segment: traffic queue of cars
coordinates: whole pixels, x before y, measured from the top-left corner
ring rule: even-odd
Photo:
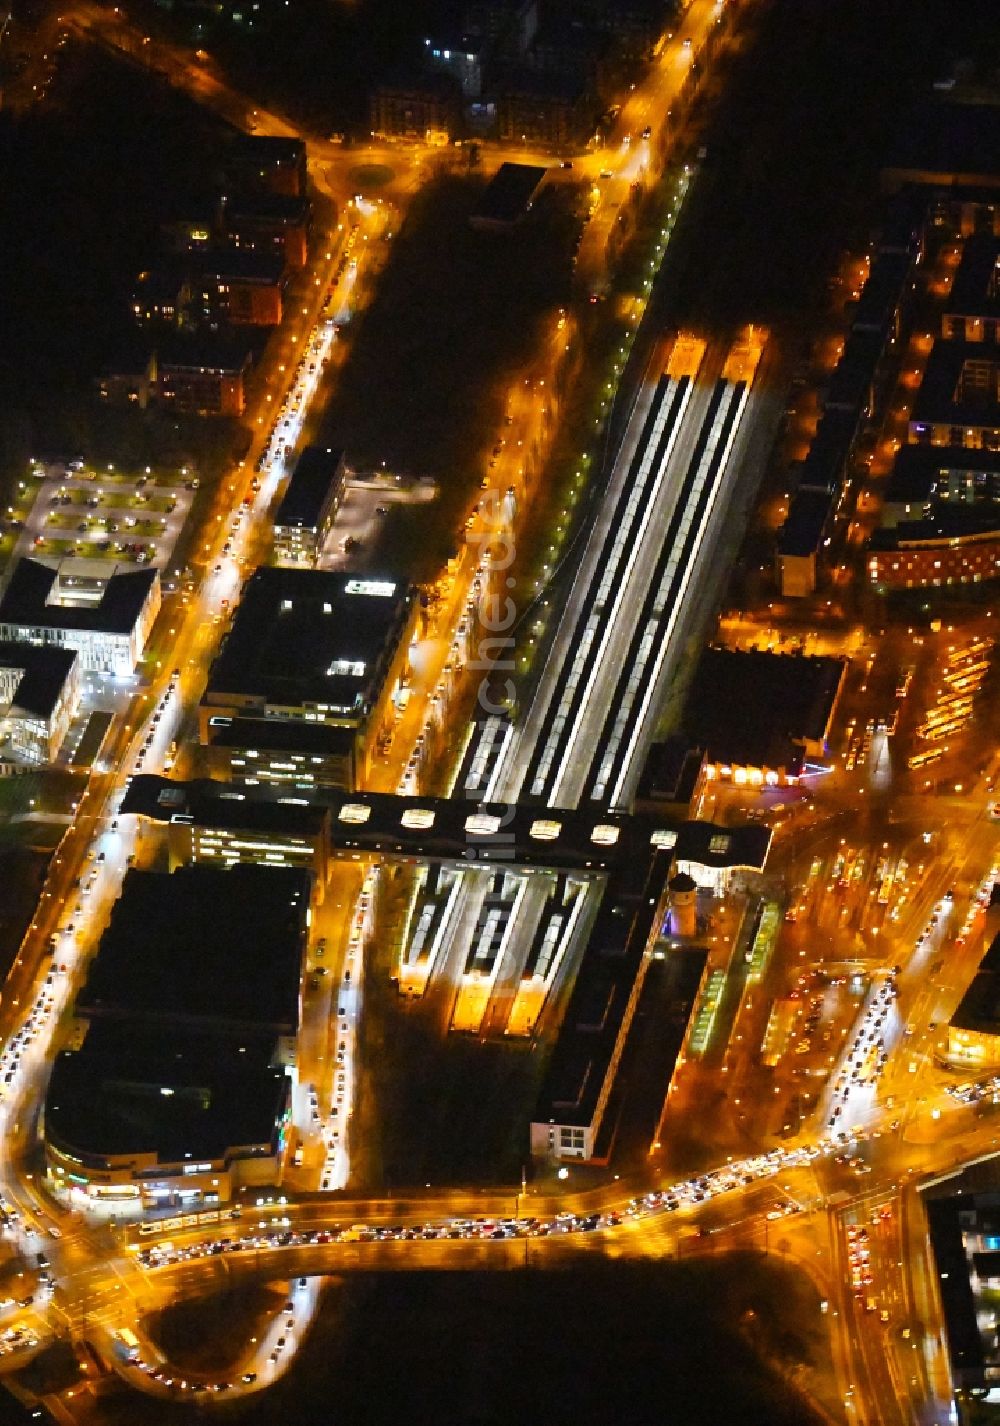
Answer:
[[[239,1234],[212,1237],[186,1245],[166,1242],[132,1246],[138,1261],[146,1270],[238,1252],[320,1245],[372,1242],[453,1239],[505,1240],[614,1229],[626,1221],[696,1205],[721,1194],[744,1188],[796,1167],[805,1166],[821,1155],[830,1153],[847,1141],[846,1135],[807,1146],[777,1149],[723,1167],[633,1199],[622,1207],[588,1213],[560,1212],[551,1217],[452,1218],[407,1225],[358,1224],[294,1228],[289,1217],[261,1222]]]
[[[856,1089],[875,1084],[888,1059],[884,1026],[898,996],[897,978],[902,968],[895,966],[890,969],[885,978],[875,986],[833,1087],[833,1103],[827,1124],[832,1130],[842,1116],[850,1095]]]

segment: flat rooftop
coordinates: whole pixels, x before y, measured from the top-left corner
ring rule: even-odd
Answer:
[[[329,807],[331,846],[356,851],[450,860],[506,863],[600,871],[623,865],[644,870],[657,848],[670,850],[679,859],[717,867],[764,867],[770,843],[771,831],[757,822],[728,827],[653,813],[632,815],[583,809],[547,811],[535,805],[496,805],[460,800],[361,792],[348,793],[327,786],[293,793],[287,787],[262,784],[240,787],[247,801],[230,805],[248,812],[253,801],[276,802],[305,813],[311,806]],[[232,785],[213,781],[177,782],[154,775],[134,776],[120,810],[166,822],[179,809],[235,789]]]
[[[126,636],[132,632],[146,602],[159,577],[153,569],[111,573],[102,587],[76,590],[71,576],[30,558],[22,558],[18,563],[0,602],[0,624],[103,633]]]
[[[155,1152],[161,1163],[220,1160],[228,1150],[243,1148],[276,1149],[279,1124],[290,1093],[290,1081],[282,1068],[273,1067],[274,1038],[254,1035],[237,1040],[128,1019],[92,1022],[80,1049],[56,1056],[45,1104],[46,1135],[53,1143],[88,1154],[106,1156]]]
[[[309,446],[302,451],[296,462],[274,519],[274,527],[316,529],[320,522],[324,508],[332,492],[336,492],[344,483],[344,451],[338,448]]]
[[[840,407],[853,413],[859,421],[867,406],[878,365],[881,358],[886,339],[883,331],[864,330],[853,331],[847,339],[842,355],[832,374],[824,401],[826,408]]]
[[[221,281],[272,287],[280,284],[285,270],[285,263],[280,256],[246,249],[228,248],[217,248],[198,255],[197,270],[200,275],[209,276]]]
[[[236,785],[209,779],[175,783],[166,778],[145,775],[132,780],[120,811],[137,813],[161,822],[181,818],[197,826],[295,836],[308,840],[321,836],[330,821],[330,809],[287,792],[275,800],[254,797]]]
[[[946,312],[967,316],[997,319],[1000,314],[1000,240],[990,233],[978,233],[969,237],[965,243],[946,306]]]
[[[278,1033],[291,1033],[298,1025],[299,985],[310,885],[306,871],[239,864],[225,871],[194,864],[167,874],[129,869],[76,1006],[87,1016],[142,1018],[149,1021],[265,1028]]]
[[[887,332],[909,288],[913,269],[913,260],[909,254],[889,251],[879,254],[873,262],[856,307],[852,323],[854,329]]]
[[[204,702],[211,704],[231,695],[264,698],[271,705],[295,708],[305,702],[326,704],[332,716],[359,717],[366,713],[381,684],[385,664],[390,660],[405,629],[415,594],[405,580],[360,578],[337,572],[260,567],[245,585],[232,627],[211,669]]]
[[[305,162],[306,146],[302,140],[290,137],[254,135],[239,133],[231,141],[227,155],[228,159],[244,164],[259,165],[263,168],[294,166]]]
[[[323,757],[350,757],[355,749],[355,730],[346,726],[306,722],[299,719],[257,718],[240,717],[229,719],[214,719],[215,725],[208,728],[209,743],[215,747]]]
[[[926,518],[902,521],[890,526],[877,529],[871,534],[869,547],[876,550],[899,549],[917,549],[923,546],[945,546],[962,542],[968,545],[978,542],[993,541],[1000,535],[1000,504],[984,502],[979,504],[958,504],[937,506]]]
[[[1000,936],[996,936],[983,956],[978,970],[950,1020],[951,1026],[959,1030],[994,1035],[1000,1034]]]
[[[252,363],[254,352],[252,340],[243,335],[202,332],[167,334],[157,340],[157,350],[161,375],[169,373],[192,374],[215,373],[233,377],[243,375]]]
[[[977,1321],[977,1305],[970,1281],[970,1267],[966,1253],[961,1219],[972,1209],[974,1201],[968,1194],[945,1198],[927,1197],[925,1201],[931,1243],[937,1270],[937,1278],[945,1320],[948,1350],[953,1370],[976,1374],[982,1371],[985,1365],[983,1342]]]
[[[242,193],[225,198],[225,215],[227,223],[258,223],[276,226],[307,226],[311,213],[311,205],[308,198],[265,192],[248,194]]]
[[[470,218],[470,223],[503,226],[511,226],[527,214],[547,172],[546,167],[508,162],[503,162],[483,192],[480,203]]]
[[[624,868],[609,880],[587,944],[533,1118],[534,1123],[586,1126],[592,1122],[644,952],[655,925],[672,858],[667,851],[656,854],[644,877],[637,877],[634,869]]]
[[[787,516],[778,534],[778,553],[783,556],[803,558],[818,553],[822,541],[828,529],[838,497],[838,492],[811,488],[798,490],[792,495]]]
[[[779,767],[788,765],[789,749],[800,748],[804,742],[820,743],[824,741],[848,665],[843,659],[716,648],[707,648],[701,656],[688,697],[683,720],[686,733],[694,742],[706,748],[710,761],[734,765]]]
[[[826,492],[838,492],[844,482],[846,467],[858,429],[858,421],[856,412],[833,408],[822,416],[799,473],[798,490],[822,490]]]
[[[974,342],[937,340],[932,347],[910,417],[911,430],[922,425],[947,424],[973,428],[984,425],[1000,426],[1000,411],[997,400],[997,384],[1000,379],[1000,347]],[[967,387],[963,377],[969,363],[969,370],[981,371],[985,365],[992,378],[986,388],[970,381]]]
[[[883,179],[892,183],[1000,185],[1000,106],[927,100],[906,115],[883,169]]]
[[[48,719],[54,710],[79,656],[76,651],[51,645],[39,646],[23,643],[2,641],[0,645],[0,669],[21,669],[22,675],[11,700],[11,705],[34,717]]]

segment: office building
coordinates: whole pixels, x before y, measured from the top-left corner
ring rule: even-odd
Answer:
[[[79,652],[82,670],[126,677],[135,671],[160,608],[161,594],[157,570],[124,570],[99,562],[64,561],[55,569],[30,558],[20,559],[0,603],[0,640],[20,644],[51,645]]]
[[[274,550],[278,564],[314,567],[328,537],[344,495],[346,470],[343,450],[310,445],[298,457],[274,518]]]
[[[416,630],[419,608],[414,591],[404,583],[388,579],[363,579],[340,573],[268,567],[258,569],[246,584],[232,627],[212,667],[199,711],[200,740],[212,766],[233,776],[296,783],[334,782],[349,787],[365,779],[379,739],[393,727],[396,696],[408,671],[409,646]]]
[[[138,817],[141,838],[147,826],[165,830],[170,869],[198,863],[219,867],[242,863],[304,868],[311,874],[314,897],[322,901],[330,855],[330,808],[297,795],[267,796],[268,788],[260,786],[253,795],[216,780],[175,781],[155,775],[135,775],[121,804],[120,815]]]
[[[75,650],[51,645],[0,642],[0,762],[7,764],[41,764],[54,760],[78,707],[81,693],[81,657]]]
[[[993,1403],[1000,1398],[1000,1341],[995,1304],[1000,1283],[1000,1193],[961,1192],[945,1197],[929,1196],[925,1202],[936,1273],[932,1275],[940,1296],[952,1381],[960,1393],[971,1392]]]

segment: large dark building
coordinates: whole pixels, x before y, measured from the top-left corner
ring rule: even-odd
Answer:
[[[199,712],[201,741],[213,765],[230,775],[296,783],[330,783],[350,787],[363,778],[380,735],[393,724],[394,698],[406,676],[410,643],[419,611],[413,589],[394,580],[360,579],[337,572],[266,567],[257,570],[246,585],[231,629],[212,667]]]
[[[226,870],[191,865],[169,874],[129,870],[76,1006],[78,1025],[72,1046],[57,1056],[44,1108],[47,1172],[57,1191],[75,1190],[89,1199],[139,1200],[146,1206],[167,1200],[225,1200],[241,1184],[276,1182],[280,1175],[290,1111],[292,1047],[299,1021],[300,970],[309,914],[310,877],[304,869],[238,865]]]

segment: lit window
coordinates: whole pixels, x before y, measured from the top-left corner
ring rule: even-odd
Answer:
[[[393,582],[368,580],[350,579],[345,585],[345,594],[356,594],[384,598],[392,597],[397,585]]]
[[[371,814],[371,808],[364,804],[349,803],[342,806],[339,813],[339,820],[346,823],[357,825],[367,822]]]
[[[667,849],[671,849],[676,845],[677,837],[677,832],[669,829],[658,829],[651,834],[650,841],[651,845],[658,848]]]
[[[498,816],[479,813],[472,815],[466,819],[465,830],[474,835],[494,835],[500,828],[502,819]]]
[[[620,828],[610,824],[596,824],[591,833],[591,841],[597,845],[608,846],[616,844],[620,835]]]
[[[550,841],[556,840],[561,830],[561,823],[555,820],[537,819],[531,825],[529,834],[532,839]]]
[[[410,808],[403,812],[401,819],[402,826],[412,829],[427,829],[433,826],[435,819],[435,814],[428,809],[420,808]]]

